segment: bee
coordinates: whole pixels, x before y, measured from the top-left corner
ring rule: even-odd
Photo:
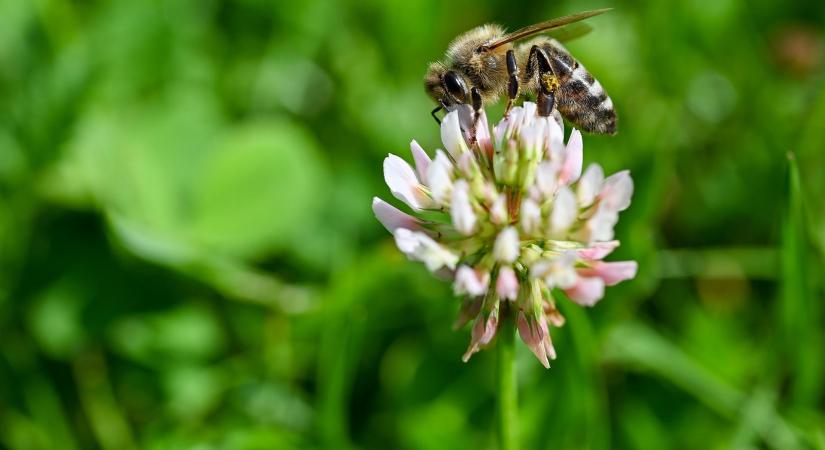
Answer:
[[[520,40],[545,32],[554,33],[560,40],[568,40],[588,32],[592,29],[579,21],[607,12],[610,8],[588,11],[553,19],[526,27],[508,34],[502,27],[494,24],[482,25],[460,35],[450,43],[444,61],[431,63],[424,78],[425,91],[440,105],[430,113],[440,123],[437,114],[442,109],[450,111],[463,104],[471,105],[476,118],[484,103],[494,103],[505,93],[508,99],[505,116],[521,93],[535,95],[538,113],[543,116],[550,116],[555,108],[569,121],[587,132],[612,135],[616,133],[617,118],[612,101],[600,84],[563,46],[556,38],[549,36],[537,36],[526,42],[515,44]]]

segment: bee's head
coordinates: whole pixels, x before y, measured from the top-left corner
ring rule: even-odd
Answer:
[[[430,97],[444,107],[448,109],[454,105],[467,103],[470,99],[470,91],[466,82],[461,74],[453,70],[451,70],[442,63],[436,62],[429,66],[424,80],[425,90]]]

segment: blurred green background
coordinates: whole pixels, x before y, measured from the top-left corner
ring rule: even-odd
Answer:
[[[420,79],[428,62],[441,57],[451,37],[476,25],[495,20],[513,29],[536,21],[594,7],[615,6],[615,11],[590,21],[596,31],[568,46],[610,92],[621,118],[618,137],[585,137],[585,162],[598,161],[610,172],[630,167],[637,191],[617,230],[623,245],[611,259],[637,259],[641,268],[636,280],[611,289],[597,307],[587,310],[562,303],[568,323],[553,335],[560,357],[548,371],[519,345],[520,424],[524,449],[825,448],[825,360],[822,277],[825,248],[825,100],[823,77],[825,7],[821,0],[771,1],[718,0],[573,2],[316,0],[288,1],[134,1],[0,0],[0,447],[15,449],[495,449],[494,352],[481,352],[467,364],[459,362],[470,333],[449,329],[459,305],[447,284],[433,279],[421,265],[407,262],[369,210],[373,194],[389,200],[380,165],[388,151],[407,157],[410,138],[432,151],[441,144]]]

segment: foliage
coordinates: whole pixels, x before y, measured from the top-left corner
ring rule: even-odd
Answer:
[[[456,310],[448,285],[431,280],[425,269],[402,258],[369,209],[373,194],[388,198],[379,170],[387,152],[404,153],[413,135],[430,150],[440,139],[420,82],[426,63],[439,57],[453,35],[491,19],[513,27],[587,8],[572,2],[392,2],[341,0],[138,1],[0,1],[0,446],[16,449],[317,448],[495,448],[494,352],[483,352],[466,365],[460,362],[468,332],[449,330]],[[618,137],[586,137],[587,162],[598,161],[610,172],[631,167],[637,192],[617,231],[623,244],[616,258],[639,260],[639,278],[612,289],[596,308],[586,311],[560,304],[569,322],[553,336],[561,357],[546,371],[522,347],[517,350],[522,441],[525,448],[825,448],[822,283],[825,225],[823,38],[825,10],[817,0],[750,3],[739,0],[660,2],[618,0],[610,14],[591,20],[596,31],[568,46],[610,92],[620,116]]]

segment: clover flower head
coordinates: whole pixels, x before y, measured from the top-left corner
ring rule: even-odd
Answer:
[[[513,320],[523,341],[546,368],[556,356],[548,328],[565,323],[556,306],[557,292],[564,292],[568,298],[582,306],[593,306],[603,297],[605,288],[636,276],[636,261],[606,262],[602,260],[620,244],[612,237],[619,213],[629,207],[634,184],[627,170],[606,177],[600,165],[590,164],[583,172],[583,143],[581,133],[574,129],[565,143],[563,125],[558,113],[546,118],[536,114],[536,104],[526,101],[522,107],[516,107],[490,131],[484,111],[474,123],[470,109],[464,105],[447,114],[441,124],[441,138],[445,150],[436,150],[432,159],[416,141],[410,142],[414,167],[392,153],[384,161],[384,178],[393,195],[411,209],[415,215],[408,214],[375,197],[372,209],[380,222],[393,234],[398,248],[410,259],[422,262],[431,272],[451,278],[455,294],[463,297],[456,328],[473,320],[470,345],[463,357],[464,361],[492,342],[502,320]]]

